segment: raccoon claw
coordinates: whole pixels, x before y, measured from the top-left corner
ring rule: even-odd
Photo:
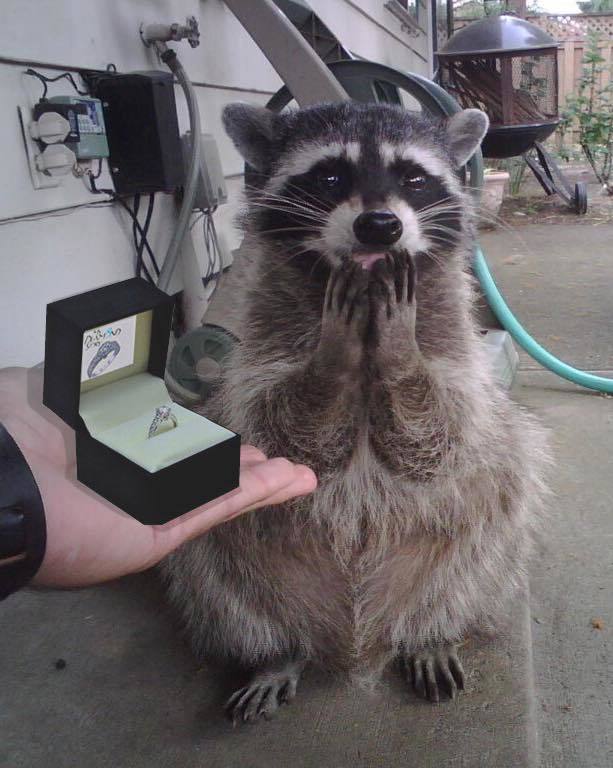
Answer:
[[[365,297],[367,290],[367,278],[356,264],[346,263],[331,274],[327,287],[324,308],[324,314],[338,314],[346,323],[350,322],[355,313],[356,307]]]
[[[254,677],[250,684],[239,689],[229,698],[225,706],[225,710],[232,719],[234,727],[241,721],[246,722],[255,722],[261,717],[267,720],[272,719],[281,704],[288,704],[295,698],[298,682],[304,664],[291,663],[278,670],[260,673]]]
[[[342,372],[353,371],[359,366],[363,352],[364,337],[368,321],[368,276],[355,264],[347,263],[332,272],[328,281],[322,314],[321,334],[317,352],[318,360],[323,370]]]
[[[463,690],[465,685],[465,676],[463,668],[458,656],[456,646],[446,646],[435,649],[425,650],[415,654],[407,660],[412,674],[413,687],[417,695],[434,703],[440,703],[440,692],[442,687],[451,700],[455,699],[459,690]]]
[[[404,369],[408,362],[417,360],[416,323],[416,313],[415,292],[416,272],[412,257],[404,252],[386,256],[376,264],[372,271],[372,276],[369,286],[369,296],[371,304],[371,342],[377,349],[377,361],[382,370]]]
[[[392,254],[388,254],[385,258],[378,261],[373,268],[372,273],[371,292],[385,298],[389,317],[394,303],[402,305],[411,304],[414,298],[416,273],[413,260],[409,254],[404,252],[399,252]]]

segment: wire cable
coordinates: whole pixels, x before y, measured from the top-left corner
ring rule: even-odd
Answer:
[[[143,265],[143,252],[145,247],[148,246],[148,253],[157,278],[160,274],[160,270],[152,250],[149,246],[147,237],[149,232],[154,206],[155,196],[153,192],[149,197],[148,206],[144,224],[142,229],[143,235],[137,246],[137,264]]]
[[[91,192],[94,194],[107,194],[111,196],[111,202],[116,202],[120,204],[129,215],[137,232],[140,236],[149,255],[153,263],[157,264],[152,250],[147,239],[147,233],[145,232],[133,210],[123,198],[116,194],[114,190],[108,189],[98,188],[96,184],[94,175],[90,173],[88,175]],[[148,280],[154,284],[155,282],[143,263],[143,269]]]
[[[208,259],[207,272],[202,282],[206,285],[213,280],[215,280],[213,289],[207,300],[208,305],[210,305],[219,288],[223,273],[223,257],[219,243],[212,213],[209,209],[204,216],[204,220],[203,231]],[[220,263],[217,268],[217,261]]]
[[[134,217],[132,221],[132,234],[134,246],[137,256],[135,266],[136,274],[140,276],[141,272],[139,257],[138,255],[140,244],[138,240],[137,226],[139,209],[140,209],[140,193],[135,193],[133,200],[133,209]]]
[[[146,237],[147,233],[144,227],[140,223],[138,219],[138,213],[140,206],[140,194],[136,193],[134,197],[133,208],[116,196],[115,200],[120,203],[131,216],[132,220],[132,230],[134,246],[136,254],[135,263],[135,274],[139,277],[145,277],[150,283],[154,283],[154,279],[142,259],[142,249],[147,239]],[[140,242],[137,236],[140,234]]]
[[[38,72],[32,68],[28,68],[25,72],[26,75],[37,78],[43,84],[43,94],[40,100],[45,101],[47,97],[48,87],[48,83],[56,82],[62,79],[67,79],[73,87],[77,94],[84,96],[89,95],[89,91],[80,90],[73,76],[70,72],[66,72],[54,77],[49,77]]]
[[[19,223],[34,222],[40,221],[45,219],[65,216],[74,213],[79,210],[89,208],[109,207],[113,205],[113,200],[100,200],[100,201],[70,205],[48,211],[26,214],[0,219],[0,226]]]

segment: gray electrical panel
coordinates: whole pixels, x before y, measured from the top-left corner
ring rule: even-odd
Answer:
[[[212,134],[201,134],[201,168],[199,181],[193,208],[205,210],[216,207],[227,202],[227,190],[216,141]],[[191,133],[186,133],[181,137],[185,174],[186,178],[191,146]]]

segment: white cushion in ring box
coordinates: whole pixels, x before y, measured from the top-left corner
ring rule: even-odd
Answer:
[[[153,473],[232,437],[234,433],[185,408],[172,402],[163,380],[148,373],[140,373],[105,386],[81,394],[79,411],[91,436],[145,469]],[[171,424],[164,421],[154,436],[148,439],[148,432],[155,415],[156,407],[169,404],[178,422],[177,428],[170,428]]]

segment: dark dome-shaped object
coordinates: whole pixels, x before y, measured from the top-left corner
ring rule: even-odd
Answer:
[[[484,157],[503,158],[521,154],[529,150],[535,142],[544,141],[555,129],[559,122],[557,83],[557,42],[537,26],[515,16],[500,15],[472,22],[455,33],[438,53],[440,83],[464,108],[477,107],[486,112],[490,119],[490,127],[482,146]]]
[[[508,53],[557,48],[557,44],[554,39],[539,27],[515,16],[500,15],[488,17],[478,21],[472,22],[455,33],[437,53],[438,58],[466,56],[478,54]]]

